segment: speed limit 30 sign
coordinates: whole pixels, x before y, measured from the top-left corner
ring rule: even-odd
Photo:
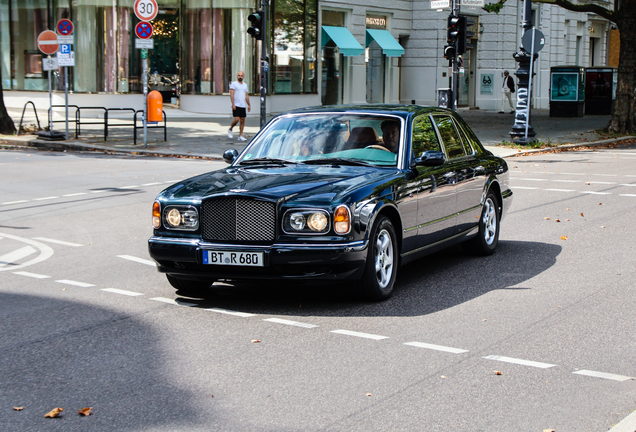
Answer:
[[[136,0],[134,6],[134,11],[136,16],[142,21],[150,21],[154,19],[157,15],[158,11],[158,6],[156,0]]]

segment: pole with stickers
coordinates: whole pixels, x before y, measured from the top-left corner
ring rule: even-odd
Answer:
[[[52,89],[51,78],[52,70],[58,69],[57,58],[55,57],[51,57],[51,55],[57,53],[59,46],[56,33],[50,30],[45,30],[38,35],[37,42],[38,49],[44,54],[48,56],[42,60],[43,70],[48,72],[48,77],[49,99],[50,104],[49,113],[49,131],[38,131],[38,136],[43,139],[50,140],[64,140],[64,135],[60,132],[53,131]]]
[[[65,107],[65,135],[67,141],[69,139],[68,110],[68,91],[69,87],[68,76],[68,67],[74,67],[74,53],[72,50],[74,25],[69,19],[60,19],[56,26],[57,34],[58,32],[57,40],[61,50],[57,53],[58,65],[59,66],[64,68]]]

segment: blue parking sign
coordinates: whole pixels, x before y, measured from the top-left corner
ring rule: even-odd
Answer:
[[[69,44],[64,44],[60,45],[60,53],[65,54],[70,54],[71,52],[71,45]]]

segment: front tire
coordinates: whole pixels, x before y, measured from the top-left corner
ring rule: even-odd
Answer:
[[[385,300],[391,296],[397,273],[398,261],[397,238],[394,227],[388,218],[384,216],[380,216],[374,225],[371,233],[368,252],[363,276],[357,286],[357,292],[360,297],[366,300],[376,301]]]
[[[166,277],[171,286],[177,290],[177,294],[182,295],[188,297],[202,297],[209,292],[209,289],[213,282],[211,281],[206,281],[190,280],[182,279],[166,274]]]
[[[479,223],[479,231],[477,236],[463,243],[463,246],[466,251],[474,255],[485,256],[493,254],[498,244],[500,215],[500,211],[497,198],[493,192],[489,191],[484,202]]]

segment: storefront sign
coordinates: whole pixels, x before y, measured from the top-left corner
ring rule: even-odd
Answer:
[[[380,29],[386,29],[386,17],[382,16],[367,16],[366,18],[366,22],[367,28]]]
[[[481,74],[481,79],[480,94],[485,95],[493,95],[494,93],[494,74]]]
[[[135,41],[135,48],[140,49],[153,49],[154,47],[154,40],[152,39],[142,39],[136,38]]]
[[[485,3],[485,1],[483,0],[461,0],[461,4],[462,6],[479,7],[484,7]]]

